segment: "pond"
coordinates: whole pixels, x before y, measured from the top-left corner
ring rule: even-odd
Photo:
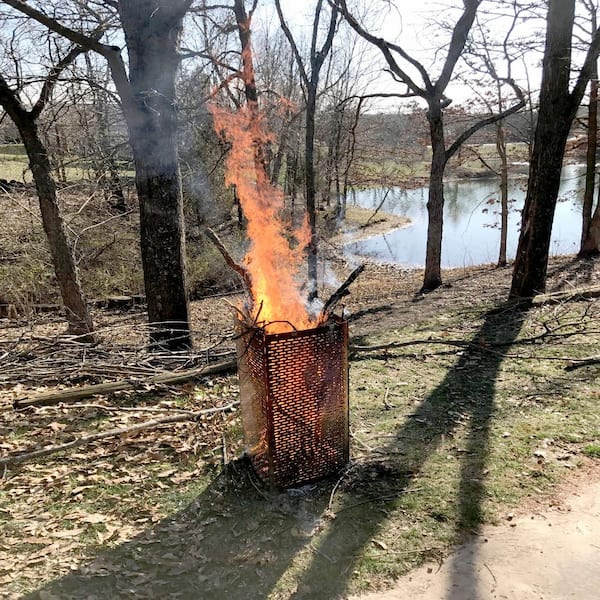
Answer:
[[[459,267],[495,263],[498,257],[500,236],[500,192],[498,179],[469,179],[449,182],[445,185],[445,202],[442,253],[442,267]],[[356,191],[348,200],[348,204],[375,210],[388,192],[380,211],[408,217],[411,222],[409,226],[363,240],[346,243],[345,248],[347,253],[372,258],[381,262],[398,264],[409,267],[423,266],[425,262],[427,227],[427,208],[428,187],[411,190],[397,188]],[[550,255],[571,254],[578,251],[581,232],[581,210],[584,185],[585,169],[580,165],[567,165],[563,170],[561,187],[554,220],[550,251]],[[526,178],[509,182],[509,195],[510,205],[507,250],[507,259],[514,258],[517,246],[521,216],[526,190]]]

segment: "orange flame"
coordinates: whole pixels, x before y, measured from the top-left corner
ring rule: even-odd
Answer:
[[[307,217],[297,229],[290,228],[283,217],[284,197],[282,191],[271,185],[264,167],[262,147],[273,139],[264,126],[263,119],[255,104],[248,104],[233,113],[211,104],[210,111],[213,117],[216,130],[224,140],[230,144],[230,151],[225,163],[226,171],[225,181],[227,185],[235,185],[242,209],[247,221],[247,233],[251,243],[243,262],[250,274],[252,283],[252,317],[256,323],[265,326],[270,333],[315,327],[318,323],[308,312],[300,284],[299,271],[304,261],[304,251],[311,237]]]

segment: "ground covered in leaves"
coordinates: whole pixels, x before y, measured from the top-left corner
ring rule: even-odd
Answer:
[[[575,292],[527,307],[506,303],[511,270],[486,267],[445,272],[445,286],[426,296],[418,296],[420,273],[370,264],[354,285],[344,308],[350,322],[352,353],[350,367],[352,463],[332,479],[285,491],[263,487],[243,458],[237,382],[234,373],[198,379],[176,386],[148,386],[148,377],[163,371],[179,371],[232,358],[231,314],[223,298],[210,298],[193,304],[196,351],[185,355],[159,356],[144,347],[144,316],[140,309],[124,312],[96,311],[101,341],[92,349],[58,336],[64,325],[53,315],[32,323],[5,323],[0,336],[0,452],[5,457],[177,414],[191,418],[97,440],[44,458],[2,466],[0,485],[0,596],[4,598],[220,598],[344,598],[347,594],[382,587],[425,560],[445,557],[451,547],[485,523],[499,521],[535,499],[550,498],[556,485],[595,470],[600,453],[600,363],[600,300],[576,292],[600,285],[600,263],[567,257],[551,260],[548,292]],[[133,389],[70,403],[14,409],[12,402],[44,390],[128,378]],[[334,265],[341,278],[351,267],[339,258]]]

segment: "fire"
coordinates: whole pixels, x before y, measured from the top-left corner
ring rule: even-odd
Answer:
[[[225,163],[226,169],[225,181],[227,185],[235,185],[242,209],[247,221],[247,233],[251,244],[243,262],[250,275],[251,283],[252,306],[250,310],[253,322],[266,328],[269,333],[274,333],[314,327],[318,324],[316,319],[309,314],[300,281],[300,268],[304,262],[305,250],[310,240],[310,230],[306,216],[301,226],[292,227],[284,217],[284,196],[281,190],[271,185],[265,169],[263,158],[263,147],[272,139],[255,104],[250,103],[233,113],[211,104],[210,108],[216,131],[231,146]]]

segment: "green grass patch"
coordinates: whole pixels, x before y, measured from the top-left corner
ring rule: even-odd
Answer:
[[[595,443],[593,444],[588,444],[583,447],[583,453],[587,456],[593,458],[600,458],[600,445],[599,443]]]

